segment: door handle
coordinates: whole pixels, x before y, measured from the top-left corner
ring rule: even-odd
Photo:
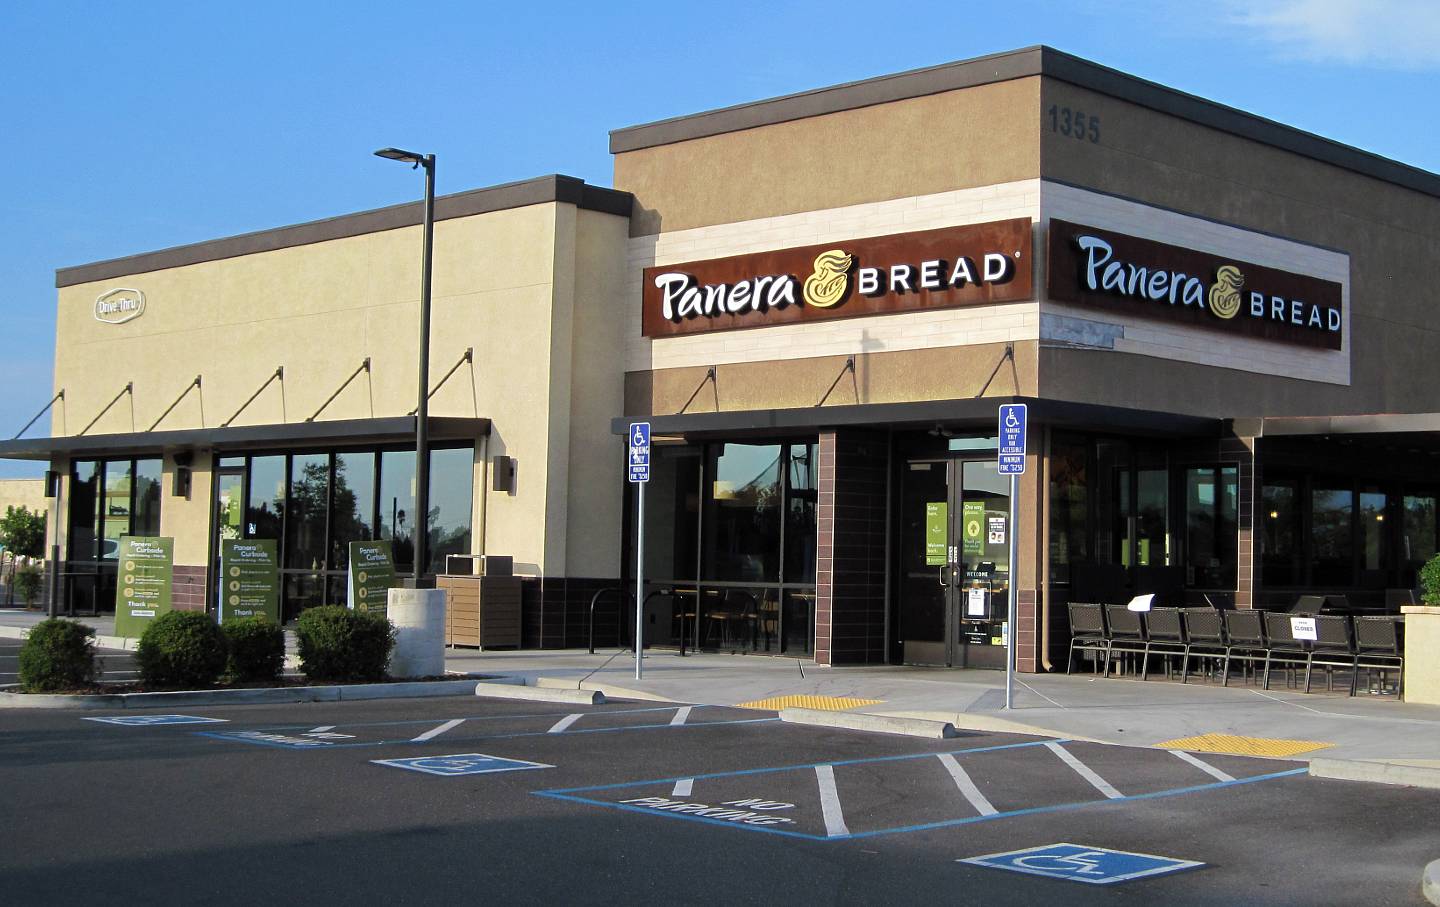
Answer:
[[[939,584],[943,587],[948,587],[951,583],[946,578],[946,570],[954,570],[954,566],[950,564],[946,564],[941,566],[939,573]]]

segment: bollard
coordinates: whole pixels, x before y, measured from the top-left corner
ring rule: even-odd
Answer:
[[[444,675],[444,634],[446,618],[446,591],[438,589],[391,588],[388,592],[387,615],[396,628],[396,645],[390,662],[389,673],[392,677],[420,677]]]

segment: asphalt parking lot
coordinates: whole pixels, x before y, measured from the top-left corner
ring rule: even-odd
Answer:
[[[1418,904],[1420,869],[1440,854],[1434,823],[1440,792],[1311,779],[1293,762],[979,733],[939,741],[783,724],[772,711],[630,702],[594,706],[457,698],[176,709],[179,719],[157,712],[7,712],[1,725],[0,903],[434,903],[444,901],[607,903],[618,901],[853,903],[942,899],[959,903]],[[1163,856],[1169,864],[1106,852]]]

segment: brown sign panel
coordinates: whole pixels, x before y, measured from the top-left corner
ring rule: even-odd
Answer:
[[[1050,299],[1215,331],[1310,347],[1339,350],[1343,342],[1342,289],[1338,283],[1102,229],[1052,219],[1048,239],[1048,290]]]
[[[1033,297],[1031,223],[1028,218],[861,239],[649,268],[643,272],[642,334],[655,337],[941,308],[1023,301]]]

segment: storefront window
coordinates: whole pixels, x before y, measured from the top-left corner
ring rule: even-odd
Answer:
[[[286,498],[286,458],[282,455],[254,457],[250,461],[246,508],[246,537],[280,540],[282,534],[284,509]]]
[[[1373,487],[1362,488],[1359,497],[1359,525],[1361,537],[1362,570],[1368,573],[1379,573],[1388,569],[1387,522],[1386,524],[1388,500],[1386,493]],[[1382,575],[1367,578],[1366,585],[1383,586],[1386,578]]]
[[[99,465],[96,461],[77,461],[73,463],[70,486],[68,559],[76,561],[89,561],[98,559],[96,525]]]
[[[158,536],[160,532],[160,513],[161,491],[163,483],[163,462],[159,458],[134,461],[134,514],[130,534],[141,536]]]
[[[1437,498],[1433,493],[1405,495],[1404,500],[1402,556],[1407,566],[1402,581],[1403,586],[1414,588],[1418,569],[1436,553]]]
[[[780,471],[781,445],[724,444],[714,448],[708,502],[711,506],[707,517],[706,576],[722,581],[765,582],[778,580],[780,530],[781,480]]]
[[[788,448],[788,475],[785,538],[785,582],[790,583],[813,583],[815,579],[817,530],[816,509],[818,478],[818,466],[813,445],[795,444]]]
[[[109,461],[104,464],[103,493],[100,517],[101,536],[100,543],[100,559],[113,561],[118,555],[120,536],[130,533],[131,499],[133,467],[133,461],[120,461]]]
[[[1186,558],[1186,583],[1193,588],[1210,589],[1234,589],[1236,581],[1237,537],[1237,466],[1194,466],[1185,471]]]
[[[380,538],[392,541],[397,572],[412,573],[414,563],[413,536],[415,492],[415,453],[411,451],[387,451],[380,454],[381,472],[379,506]]]
[[[1137,473],[1136,504],[1135,522],[1137,538],[1136,542],[1135,563],[1141,567],[1161,567],[1170,565],[1168,521],[1169,476],[1168,468],[1141,468]]]
[[[1101,440],[1096,443],[1095,557],[1097,564],[1130,566],[1130,493],[1131,479],[1129,446],[1123,442]]]
[[[289,495],[287,499],[286,541],[284,563],[287,568],[309,570],[325,570],[325,544],[329,498],[329,456],[320,455],[298,455],[291,458]]]
[[[699,491],[702,461],[700,448],[657,444],[652,451],[652,475],[646,490],[645,565],[647,574],[663,580],[693,581],[697,580]]]
[[[1312,514],[1311,542],[1312,546],[1312,582],[1319,586],[1348,586],[1354,582],[1353,544],[1353,530],[1355,495],[1353,489],[1346,487],[1330,487],[1317,483],[1311,494]]]
[[[429,572],[438,573],[443,571],[446,555],[469,553],[471,541],[472,494],[474,467],[474,448],[465,448],[432,450],[430,456],[429,481]]]
[[[127,535],[155,536],[159,534],[162,478],[162,461],[157,458],[135,460],[73,461],[71,470],[67,556],[67,577],[64,587],[68,610],[95,612],[111,610],[114,606],[116,565],[121,537]]]
[[[375,491],[375,471],[376,455],[372,452],[336,454],[334,461],[333,496],[330,536],[330,568],[338,570],[348,567],[349,543],[357,541],[366,541],[376,538],[373,522]]]
[[[1050,543],[1051,573],[1053,581],[1063,583],[1070,582],[1070,564],[1089,560],[1087,527],[1088,494],[1087,443],[1082,439],[1057,436],[1052,443],[1050,463]]]
[[[1303,583],[1298,480],[1277,480],[1265,481],[1262,489],[1261,506],[1261,537],[1263,582],[1268,586],[1293,586]]]

